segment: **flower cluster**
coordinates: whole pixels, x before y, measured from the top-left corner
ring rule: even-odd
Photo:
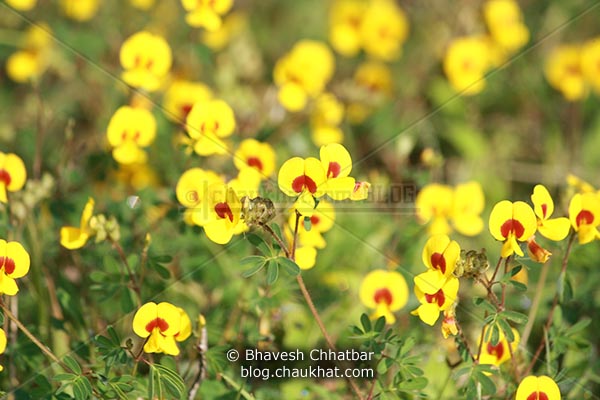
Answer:
[[[408,287],[406,281],[402,275],[396,271],[374,270],[365,276],[361,284],[359,292],[359,296],[363,304],[367,307],[375,310],[371,316],[372,320],[384,316],[387,324],[393,324],[396,320],[393,312],[400,310],[405,306],[408,300]]]
[[[147,353],[162,353],[177,356],[180,351],[176,343],[184,341],[190,336],[192,331],[190,318],[184,310],[167,302],[162,302],[158,304],[152,302],[148,302],[140,307],[135,314],[132,322],[133,330],[138,336],[146,339],[143,349]]]
[[[9,56],[6,63],[6,69],[8,77],[14,81],[20,83],[28,82],[36,79],[41,76],[48,67],[53,45],[50,27],[44,23],[30,26],[24,38],[23,42],[19,44],[19,50]]]
[[[233,4],[233,0],[181,0],[183,7],[186,11],[186,22],[193,27],[201,27],[209,31],[215,31],[222,26],[222,16],[230,10]]]
[[[100,5],[100,0],[61,0],[61,6],[65,15],[69,18],[81,22],[87,21],[93,18],[97,12]]]

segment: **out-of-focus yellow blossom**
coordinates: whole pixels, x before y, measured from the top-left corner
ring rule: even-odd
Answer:
[[[600,233],[597,228],[600,224],[600,195],[593,193],[577,193],[572,198],[569,205],[569,217],[571,224],[578,235],[579,244],[586,244],[600,237]]]
[[[569,174],[566,179],[568,185],[576,190],[577,192],[582,193],[594,192],[597,190],[592,185],[580,178],[572,174]]]
[[[67,17],[81,22],[87,21],[91,19],[96,13],[100,4],[99,0],[61,0],[61,6],[64,13]]]
[[[600,36],[584,43],[581,52],[581,69],[584,77],[594,90],[598,93],[600,93]]]
[[[7,192],[15,192],[21,190],[25,184],[27,176],[25,165],[22,159],[18,155],[11,153],[6,153],[0,152],[0,202],[4,203],[8,202]]]
[[[432,327],[438,319],[440,312],[447,310],[454,305],[457,299],[457,295],[459,287],[459,280],[451,275],[448,279],[440,270],[430,270],[426,272],[418,275],[414,279],[414,291],[417,298],[421,304],[417,309],[411,312],[412,315],[418,315],[421,320]]]
[[[561,395],[559,387],[553,379],[547,376],[526,376],[520,383],[517,389],[515,400],[561,400]]]
[[[501,254],[502,257],[507,257],[515,253],[521,256],[525,256],[519,245],[518,241],[524,242],[536,232],[537,226],[536,216],[532,208],[528,204],[521,201],[513,202],[504,200],[497,203],[493,208],[489,218],[489,228],[490,232],[495,239],[504,242],[502,247]]]
[[[513,0],[489,0],[484,5],[483,12],[485,20],[492,38],[499,46],[510,53],[512,53],[519,49],[527,43],[529,39],[529,31],[523,21],[523,16],[521,11],[517,2]]]
[[[176,337],[182,330],[182,318],[183,310],[167,302],[162,302],[158,304],[153,302],[149,302],[140,307],[134,316],[132,325],[134,333],[143,338],[148,338],[144,346],[144,351],[148,353],[163,353],[176,356],[180,352],[176,342]],[[188,321],[190,319],[186,316]]]
[[[344,115],[344,106],[332,93],[322,93],[317,99],[312,110],[311,121],[311,137],[313,141],[318,147],[332,143],[341,143],[344,136],[342,130],[337,126],[342,122]]]
[[[234,164],[238,170],[241,170],[248,167],[253,168],[260,172],[259,176],[262,179],[267,179],[274,172],[276,159],[275,152],[270,144],[260,142],[254,139],[244,139],[234,154]]]
[[[310,98],[315,98],[323,91],[333,74],[335,63],[333,55],[327,46],[322,42],[310,40],[301,40],[286,54],[278,60],[274,68],[274,81],[279,88],[278,97],[281,104],[289,111],[302,111]]]
[[[206,46],[217,51],[225,47],[232,39],[240,34],[244,29],[247,23],[247,16],[240,12],[232,12],[223,19],[223,22],[219,28],[213,31],[206,30],[202,32],[201,39]]]
[[[8,242],[4,239],[0,239],[0,295],[5,294],[12,296],[16,294],[19,290],[15,280],[24,276],[28,273],[30,265],[30,257],[28,253],[19,242],[12,241]]]
[[[228,184],[235,192],[239,199],[246,196],[252,199],[259,196],[259,189],[261,181],[264,177],[259,171],[251,167],[246,167],[239,170],[237,177],[229,181]]]
[[[28,11],[32,9],[36,6],[37,2],[37,0],[5,0],[7,4],[14,8],[15,9],[21,11]]]
[[[207,237],[212,241],[219,244],[227,244],[236,232],[235,229],[240,221],[241,207],[241,203],[233,188],[222,184],[212,184],[208,189],[206,200],[202,204],[201,212],[195,212],[192,216],[193,221],[198,225],[203,227]]]
[[[214,31],[220,28],[222,23],[221,17],[229,11],[233,4],[233,0],[181,0],[183,7],[187,11],[186,18],[186,22],[193,27],[202,27],[209,31]]]
[[[353,78],[357,91],[355,96],[348,106],[347,115],[350,122],[354,124],[362,123],[371,113],[374,108],[390,98],[392,91],[392,75],[388,66],[382,62],[374,61],[367,61],[360,64],[356,70]]]
[[[579,100],[586,96],[587,92],[586,82],[585,82],[581,66],[581,48],[577,45],[561,45],[554,49],[548,56],[545,66],[545,74],[548,81],[552,87],[561,92],[567,101],[574,101]]]
[[[357,201],[364,200],[368,198],[369,190],[371,186],[372,185],[368,182],[364,181],[356,181],[355,184],[352,194],[350,196],[350,200]]]
[[[442,234],[446,234],[450,233],[452,229],[448,221],[452,215],[452,206],[453,190],[450,186],[434,183],[425,186],[418,194],[416,198],[416,210],[417,218],[423,223],[432,222],[428,230],[430,235]]]
[[[87,241],[94,233],[89,224],[93,213],[95,203],[93,198],[89,198],[84,208],[80,221],[80,227],[66,226],[62,227],[60,231],[60,242],[63,247],[71,250],[83,247]]]
[[[352,168],[352,160],[350,154],[343,145],[335,143],[331,143],[320,148],[320,159],[326,174],[326,183],[324,186],[325,193],[331,198],[335,200],[343,200],[349,198],[353,192],[355,187],[355,179],[349,176]]]
[[[483,221],[480,216],[483,211],[485,204],[484,195],[481,186],[478,182],[468,182],[456,185],[454,191],[452,211],[452,223],[455,229],[462,234],[469,236],[474,236],[481,232],[484,226]]]
[[[310,269],[314,267],[316,263],[317,251],[315,248],[308,246],[301,246],[296,249],[295,257],[295,261],[301,270],[306,270]]]
[[[226,154],[228,149],[227,145],[222,139],[230,136],[235,131],[236,123],[233,111],[229,105],[223,100],[215,99],[196,102],[193,106],[187,117],[186,124],[186,130],[193,142],[194,151],[201,156],[206,156],[214,154]]]
[[[14,82],[23,83],[38,77],[47,69],[52,45],[51,30],[48,25],[44,23],[31,26],[26,33],[21,49],[12,54],[7,60],[6,65],[7,74]]]
[[[538,225],[537,231],[545,237],[551,240],[558,241],[562,240],[568,235],[570,228],[570,223],[568,219],[564,217],[549,219],[554,210],[554,203],[547,189],[542,185],[536,185],[531,196],[532,203],[534,204],[534,211],[537,217]]]
[[[125,82],[133,87],[151,91],[157,90],[160,86],[164,77],[168,74],[172,63],[172,54],[170,46],[164,38],[146,31],[141,31],[131,36],[125,40],[120,50],[120,62],[125,71],[122,73],[122,77]]]
[[[422,254],[422,261],[430,270],[438,270],[447,277],[450,277],[453,273],[460,255],[460,247],[456,241],[451,241],[449,237],[445,235],[437,235],[430,237],[424,247]]]
[[[158,187],[159,179],[154,169],[146,163],[135,163],[131,164],[119,164],[118,170],[115,173],[115,179],[136,190],[140,190],[147,187]]]
[[[384,315],[387,324],[393,324],[396,320],[393,312],[399,310],[405,306],[408,300],[408,286],[403,276],[399,273],[395,271],[375,270],[366,275],[361,284],[359,292],[359,296],[363,304],[369,308],[375,309],[375,311],[371,316],[372,319],[376,319]]]
[[[369,6],[364,14],[360,28],[362,45],[366,53],[371,56],[382,60],[389,61],[396,59],[401,55],[402,46],[408,35],[409,24],[405,14],[395,1],[391,0],[371,0]]]
[[[202,205],[206,200],[209,187],[214,184],[224,184],[223,180],[219,175],[212,171],[198,168],[193,168],[184,172],[176,184],[176,196],[179,203],[186,208],[184,215],[184,220],[189,224],[193,224],[202,219],[193,217],[194,213],[202,213]]]
[[[6,349],[7,341],[6,335],[4,330],[0,328],[0,354],[2,354],[4,353]],[[0,365],[0,372],[3,371],[3,367],[4,366]]]
[[[143,10],[147,10],[151,8],[154,4],[156,0],[129,0],[132,6],[139,9]]]
[[[481,354],[479,358],[479,364],[487,364],[497,366],[499,366],[506,361],[511,359],[511,349],[513,356],[517,350],[519,344],[520,338],[518,331],[512,327],[514,341],[510,343],[510,347],[502,329],[499,329],[499,341],[495,346],[490,342],[483,341],[486,336],[486,330],[491,328],[486,327],[479,338],[478,343],[484,342],[481,346]]]
[[[363,0],[336,0],[331,7],[329,14],[329,40],[333,48],[340,54],[346,56],[353,56],[357,54],[362,46],[361,27],[363,17],[367,9],[368,3]]]
[[[443,67],[445,73],[450,83],[455,90],[466,95],[474,95],[479,93],[485,88],[485,74],[490,66],[490,50],[485,38],[478,36],[471,36],[454,39],[449,45],[444,58]]]
[[[163,104],[165,111],[165,115],[172,121],[181,124],[185,124],[186,119],[194,104],[198,102],[210,100],[213,94],[210,88],[206,85],[200,82],[195,82],[183,80],[176,80],[170,85],[165,94]]]
[[[107,138],[109,143],[113,148],[112,154],[114,159],[121,164],[125,164],[144,163],[147,158],[146,152],[140,148],[146,147],[153,143],[156,135],[156,120],[150,111],[142,108],[135,108],[128,106],[122,106],[114,114],[109,122],[107,129]]]

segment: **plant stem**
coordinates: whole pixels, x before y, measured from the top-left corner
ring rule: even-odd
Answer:
[[[539,279],[536,286],[535,295],[529,312],[528,319],[527,323],[523,331],[521,342],[523,348],[525,348],[532,330],[536,315],[540,304],[543,291],[545,284],[550,263],[548,261],[542,265]]]
[[[259,221],[259,226],[260,226],[272,236],[285,253],[285,254],[287,258],[291,258],[290,253],[290,252],[287,247],[283,241],[270,226],[264,223],[260,222]]]

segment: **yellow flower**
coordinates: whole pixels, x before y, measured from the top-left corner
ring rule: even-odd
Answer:
[[[193,219],[199,225],[203,226],[207,237],[212,241],[219,244],[225,244],[229,242],[236,231],[234,231],[240,221],[241,207],[241,203],[233,188],[223,184],[212,184],[208,189],[206,201],[202,205],[202,212],[193,214]]]
[[[593,87],[596,92],[600,93],[600,36],[586,42],[583,46],[581,52],[581,69],[584,77],[587,81]]]
[[[253,199],[259,196],[259,189],[261,181],[264,177],[258,170],[252,167],[246,167],[239,170],[237,177],[229,181],[228,184],[235,192],[239,199],[245,196],[251,199]]]
[[[521,256],[525,256],[517,241],[525,241],[535,233],[537,228],[535,213],[527,203],[519,201],[513,203],[507,200],[503,200],[496,204],[492,210],[489,219],[489,228],[490,232],[495,239],[504,242],[501,252],[501,257],[507,257],[515,253]]]
[[[164,96],[163,104],[165,111],[165,115],[172,121],[184,125],[187,117],[194,104],[198,102],[210,100],[212,97],[212,92],[210,88],[201,82],[194,82],[183,80],[175,80],[169,87]]]
[[[274,150],[270,144],[260,142],[254,139],[244,139],[241,143],[234,155],[234,163],[237,169],[241,171],[243,169],[249,167],[253,168],[260,172],[259,176],[263,179],[268,178],[274,172],[276,159]]]
[[[349,198],[354,191],[355,183],[355,179],[348,176],[352,168],[352,160],[350,154],[343,145],[335,143],[331,143],[320,148],[320,158],[323,168],[326,172],[326,181],[323,189],[328,196],[335,200],[341,200]],[[318,183],[320,187],[321,182]]]
[[[412,315],[418,315],[421,320],[432,327],[439,318],[439,313],[452,307],[457,300],[457,295],[459,287],[459,282],[457,278],[451,276],[447,278],[440,270],[428,270],[427,272],[417,275],[414,279],[414,291],[417,298],[421,304],[417,309],[411,312]]]
[[[143,10],[147,10],[151,8],[154,4],[156,0],[130,0],[131,5],[136,8]]]
[[[321,197],[324,193],[323,188],[317,185],[323,186],[326,181],[326,172],[321,162],[315,158],[311,157],[304,159],[297,157],[293,157],[285,162],[281,167],[278,174],[278,185],[281,191],[287,195],[293,197],[297,196],[305,192],[309,193],[315,197]]]
[[[568,174],[567,179],[567,184],[573,189],[580,193],[595,192],[596,189],[590,184],[582,179],[572,174]]]
[[[186,124],[186,129],[194,144],[194,151],[201,156],[206,156],[214,154],[227,154],[227,145],[222,139],[230,136],[235,129],[236,123],[233,111],[229,105],[224,101],[215,99],[196,102],[193,106],[187,117]]]
[[[280,103],[288,110],[294,112],[304,109],[309,98],[315,98],[323,91],[333,74],[335,63],[333,55],[327,46],[321,42],[310,40],[301,40],[295,44],[291,51],[278,60],[273,70],[274,80],[279,89],[278,98]]]
[[[543,263],[547,262],[552,253],[539,245],[535,240],[535,235],[527,239],[527,246],[528,254],[531,259],[536,262]]]
[[[451,277],[453,273],[460,256],[460,247],[456,241],[451,241],[449,237],[445,235],[436,235],[429,238],[422,252],[422,259],[424,264],[431,270],[437,270],[447,277]]]
[[[400,273],[394,271],[376,270],[370,272],[363,280],[360,287],[359,296],[362,302],[366,307],[375,309],[375,311],[371,316],[372,320],[384,316],[387,324],[393,324],[395,321],[395,317],[392,312],[397,311],[404,307],[408,300],[408,287],[404,278]]]
[[[28,11],[32,9],[36,6],[37,2],[37,0],[6,0],[6,3],[15,9],[21,11]]]
[[[125,71],[122,73],[122,77],[125,82],[133,87],[151,91],[157,90],[160,86],[164,77],[168,74],[172,63],[172,53],[169,45],[164,38],[146,31],[141,31],[129,37],[122,45],[120,51],[120,62]]]
[[[301,246],[296,249],[295,257],[295,261],[301,270],[306,270],[310,269],[314,267],[316,263],[317,251],[315,248],[308,246]]]
[[[358,201],[367,199],[368,197],[369,191],[371,184],[368,182],[364,181],[358,182],[360,181],[356,181],[355,184],[352,194],[350,196],[350,200],[354,201]]]
[[[90,220],[92,217],[94,206],[94,199],[89,198],[82,213],[79,227],[66,226],[61,228],[60,233],[60,242],[63,247],[71,250],[83,247],[87,241],[94,233],[89,224]]]
[[[551,219],[550,218],[554,210],[554,203],[547,189],[542,185],[535,185],[531,199],[534,205],[534,211],[537,217],[538,225],[537,231],[545,237],[551,240],[559,241],[565,238],[569,232],[570,228],[570,223],[568,219],[564,217]]]
[[[6,334],[4,330],[0,328],[0,354],[2,354],[4,353],[6,349],[7,341]],[[3,367],[4,366],[0,365],[0,372],[3,371]]]
[[[497,43],[504,49],[511,53],[517,50],[526,44],[529,39],[529,32],[523,21],[523,16],[521,11],[517,2],[513,0],[489,0],[484,5],[483,11],[485,20],[493,40]]]
[[[455,90],[465,95],[474,95],[479,93],[485,88],[485,74],[490,66],[490,53],[488,44],[484,38],[476,36],[458,38],[452,41],[448,48],[443,61],[443,69],[450,83]]]
[[[10,55],[6,64],[7,75],[14,81],[18,83],[24,83],[37,78],[46,70],[50,56],[50,52],[52,45],[51,30],[48,25],[44,23],[31,26],[28,30],[20,50]]]
[[[181,318],[180,323],[180,330],[174,335],[175,341],[181,342],[185,340],[190,336],[191,336],[192,330],[191,320],[185,311],[181,307],[177,307]]]
[[[479,360],[478,360],[480,364],[488,364],[496,366],[499,366],[506,361],[511,359],[511,349],[513,356],[517,350],[520,339],[517,329],[511,328],[514,336],[514,341],[510,343],[510,347],[502,329],[499,329],[499,341],[495,346],[490,342],[483,341],[486,335],[486,331],[488,327],[485,328],[477,343],[484,342],[481,346],[482,351]]]
[[[221,17],[230,10],[233,4],[233,0],[182,0],[182,5],[187,12],[186,17],[186,22],[193,27],[202,27],[209,31],[214,31],[220,28],[222,23]]]
[[[454,190],[452,212],[452,223],[455,229],[460,233],[467,236],[474,236],[478,234],[483,230],[484,224],[480,216],[483,211],[485,203],[484,196],[481,186],[478,182],[466,182],[456,186]]]
[[[128,106],[122,106],[114,113],[109,122],[107,129],[107,136],[109,144],[113,147],[113,158],[118,162],[122,164],[144,163],[147,158],[145,151],[140,147],[147,147],[154,141],[156,134],[156,120],[150,111],[142,108],[135,108]]]
[[[163,353],[171,355],[179,355],[179,349],[176,344],[175,337],[181,330],[181,321],[182,319],[180,309],[169,303],[163,302],[157,304],[153,302],[149,302],[140,307],[134,316],[132,325],[134,333],[143,338],[148,338],[144,346],[144,351],[148,353]]]
[[[308,217],[310,220],[310,230],[306,230],[305,226],[301,218],[298,229],[298,241],[304,246],[308,246],[320,249],[324,248],[326,244],[322,234],[328,231],[333,227],[335,219],[335,210],[332,204],[325,200],[321,200],[313,211],[312,215]],[[291,238],[291,233],[294,229],[296,219],[295,212],[291,212],[288,221],[288,225],[290,229],[290,240]]]
[[[569,217],[571,224],[576,232],[578,233],[578,239],[580,244],[585,244],[590,242],[597,238],[600,238],[600,233],[597,228],[600,224],[600,199],[598,194],[594,193],[585,193],[581,194],[577,193],[572,198],[569,205]]]
[[[367,8],[367,3],[362,0],[336,0],[331,7],[329,14],[329,40],[336,51],[340,54],[346,56],[354,56],[359,52],[362,45],[361,28],[363,17]]]
[[[527,376],[521,381],[517,389],[515,400],[561,400],[561,395],[559,387],[553,379],[547,376]]]
[[[459,332],[454,309],[450,308],[450,309],[444,311],[444,314],[441,327],[442,335],[446,339],[449,335],[456,336]]]
[[[230,43],[232,39],[240,34],[244,29],[247,23],[247,16],[240,12],[233,12],[224,18],[219,29],[212,31],[206,30],[202,32],[201,39],[206,46],[216,51],[220,50]]]
[[[443,234],[447,234],[451,232],[451,228],[448,221],[451,216],[453,208],[453,190],[450,186],[433,183],[425,186],[418,194],[416,198],[416,211],[417,217],[423,224],[432,221],[428,231],[430,235]]]
[[[0,202],[4,203],[8,203],[7,191],[14,192],[21,190],[26,182],[27,175],[25,165],[22,159],[18,155],[11,153],[6,153],[0,152]]]
[[[186,213],[186,220],[191,223],[202,219],[193,218],[193,214],[202,212],[202,204],[206,201],[208,192],[208,187],[214,184],[224,184],[223,179],[213,171],[209,171],[198,168],[193,168],[184,172],[177,182],[176,189],[176,196],[179,203],[188,209]]]
[[[582,99],[587,93],[586,85],[581,67],[581,47],[574,45],[561,45],[553,50],[549,55],[545,67],[545,74],[548,81],[552,87],[561,92],[568,101],[574,101]]]
[[[389,96],[391,93],[393,81],[391,72],[388,66],[383,63],[375,61],[362,62],[358,67],[354,75],[354,80],[356,84],[372,93],[374,93],[385,96]]]
[[[99,4],[99,0],[61,0],[61,6],[66,16],[70,18],[81,22],[89,20],[96,14]]]
[[[363,17],[362,23],[360,27],[362,44],[365,51],[370,56],[386,61],[394,60],[400,56],[402,46],[408,35],[408,21],[406,16],[402,9],[392,0],[372,0]]]
[[[311,115],[311,137],[313,141],[317,146],[321,146],[332,143],[340,143],[344,136],[342,130],[337,126],[342,122],[344,114],[344,106],[332,93],[322,93],[317,99]]]
[[[30,257],[28,253],[20,243],[14,241],[8,242],[3,239],[0,239],[0,294],[6,294],[12,296],[16,294],[19,290],[19,289],[14,279],[24,277],[28,273],[30,265]]]

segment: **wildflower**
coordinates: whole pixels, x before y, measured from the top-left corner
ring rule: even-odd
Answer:
[[[224,101],[215,99],[196,102],[189,113],[186,120],[186,129],[194,144],[193,147],[195,152],[202,156],[206,156],[214,154],[225,154],[227,151],[227,145],[222,139],[230,136],[236,127],[236,123],[233,111],[229,105]]]
[[[177,123],[184,124],[189,113],[195,103],[212,99],[212,92],[210,88],[201,82],[195,82],[183,80],[176,80],[170,85],[165,94],[163,104],[167,118]]]
[[[586,94],[587,90],[581,67],[581,50],[579,46],[575,45],[561,45],[553,50],[549,55],[545,67],[545,74],[548,81],[552,87],[561,92],[567,101],[574,101],[582,99]]]
[[[257,169],[250,167],[246,167],[239,170],[237,177],[228,182],[228,186],[234,189],[235,193],[240,199],[245,196],[253,199],[259,196],[259,189],[262,178],[264,178],[262,174]]]
[[[4,353],[6,349],[7,341],[6,334],[4,330],[0,328],[0,354],[2,354]],[[4,366],[0,365],[0,372],[3,371],[3,367]]]
[[[517,389],[515,400],[561,400],[561,395],[559,387],[553,379],[547,376],[541,375],[543,376],[527,376],[521,381]]]
[[[14,279],[24,277],[28,273],[30,265],[30,257],[28,253],[20,243],[15,241],[8,242],[4,239],[0,239],[0,294],[6,294],[12,296],[16,294],[19,290],[19,289]]]
[[[315,98],[322,92],[333,74],[335,63],[333,55],[327,46],[321,42],[310,40],[301,40],[295,44],[291,51],[278,60],[274,68],[273,74],[275,83],[279,87],[278,98],[283,107],[292,112],[300,111],[305,108],[306,104],[310,98]]]
[[[443,234],[447,234],[451,232],[451,228],[448,220],[451,216],[453,208],[452,201],[453,191],[450,186],[434,183],[425,186],[418,194],[416,198],[416,211],[418,219],[423,223],[432,222],[428,230],[430,235]]]
[[[193,168],[184,172],[176,184],[176,196],[179,203],[188,209],[185,220],[192,224],[197,223],[199,219],[194,218],[194,213],[202,211],[202,205],[206,200],[208,192],[208,187],[214,184],[224,184],[223,179],[213,171],[205,170],[198,168]]]
[[[142,108],[135,108],[128,106],[121,106],[110,119],[107,129],[107,136],[109,144],[113,147],[112,155],[115,160],[121,164],[145,163],[147,157],[145,151],[140,147],[147,147],[154,141],[156,134],[156,120],[150,111]]]
[[[528,204],[521,201],[511,202],[507,200],[503,200],[496,204],[492,210],[489,219],[489,229],[493,237],[497,240],[504,242],[501,252],[501,257],[507,257],[515,253],[521,256],[524,255],[517,241],[525,241],[534,234],[537,228],[535,213]]]
[[[176,341],[181,342],[187,339],[191,335],[192,331],[191,321],[189,317],[185,311],[181,307],[176,307],[179,312],[181,320],[180,321],[180,330],[174,336]]]
[[[499,329],[499,342],[494,346],[491,341],[485,342],[487,326],[483,331],[479,339],[478,343],[483,342],[481,349],[482,349],[479,359],[479,364],[488,364],[496,366],[499,366],[503,363],[511,358],[511,353],[514,354],[518,347],[520,339],[517,329],[511,328],[515,340],[509,344],[508,340],[506,338],[502,329]]]
[[[350,200],[357,201],[364,200],[368,198],[368,195],[371,184],[369,182],[363,181],[356,181],[355,184],[354,188],[351,195],[350,196]]]
[[[60,242],[63,247],[71,250],[83,247],[87,241],[95,232],[90,228],[89,224],[92,217],[94,206],[94,199],[89,198],[82,213],[79,227],[66,226],[61,228],[60,233]]]
[[[254,139],[244,139],[241,143],[234,155],[234,163],[237,169],[241,171],[243,169],[249,167],[254,169],[260,172],[259,176],[264,179],[268,178],[273,172],[275,168],[275,152],[270,144],[260,142]]]
[[[370,317],[374,319],[384,316],[387,324],[392,324],[396,321],[392,312],[397,311],[404,307],[408,300],[408,288],[404,277],[399,273],[395,271],[376,270],[370,272],[363,280],[360,287],[359,295],[362,302],[366,307],[375,309],[375,312]]]
[[[483,211],[485,202],[483,192],[480,184],[476,182],[468,182],[456,185],[454,191],[452,209],[452,224],[457,231],[462,234],[468,236],[474,236],[478,234],[483,230],[484,224],[480,216]]]
[[[163,353],[175,356],[179,354],[179,349],[176,344],[175,337],[181,330],[181,310],[170,303],[164,302],[157,304],[153,302],[149,302],[139,308],[133,318],[133,330],[139,336],[147,339],[144,346],[144,351],[148,353]]]
[[[443,337],[446,339],[449,335],[456,336],[458,333],[458,327],[454,308],[451,308],[444,311],[441,329]]]
[[[309,193],[315,197],[321,197],[324,193],[323,188],[317,185],[323,185],[326,181],[326,171],[323,167],[323,164],[318,159],[311,157],[304,159],[297,157],[293,157],[285,162],[280,168],[278,176],[278,185],[281,191],[287,195],[293,197],[300,195],[304,192]]]
[[[534,261],[541,263],[547,262],[552,253],[539,245],[535,240],[535,235],[527,239],[527,248],[529,257]]]
[[[600,93],[600,36],[584,43],[581,52],[581,68],[583,76],[596,92]]]
[[[234,190],[226,185],[222,184],[214,184],[208,187],[207,197],[205,202],[203,202],[202,212],[198,212],[194,213],[193,217],[197,224],[203,226],[207,237],[212,241],[219,244],[225,244],[230,241],[240,220],[241,210],[241,203]]]
[[[335,210],[332,203],[322,199],[315,208],[312,214],[309,218],[310,224],[310,230],[306,230],[306,225],[300,221],[298,229],[298,239],[303,246],[308,246],[320,249],[324,248],[326,244],[322,234],[328,231],[333,227],[335,219]],[[295,213],[291,213],[288,221],[288,225],[291,231],[295,229],[295,224],[296,218]]]
[[[216,30],[212,31],[206,30],[202,32],[201,37],[202,43],[213,50],[217,51],[223,49],[227,44],[231,42],[233,38],[239,36],[243,31],[247,23],[247,16],[240,12],[233,12],[224,18],[220,27]]]
[[[82,22],[90,20],[96,13],[99,5],[99,0],[61,0],[61,4],[63,11],[67,17]]]
[[[221,17],[229,11],[233,4],[233,0],[182,0],[182,5],[187,12],[186,17],[186,22],[193,27],[202,27],[209,31],[214,31],[220,28],[222,23]]]
[[[455,90],[465,95],[472,95],[480,93],[484,88],[486,83],[485,78],[485,74],[490,66],[490,56],[489,47],[484,39],[475,36],[458,38],[452,41],[448,48],[444,58],[443,65],[444,71],[450,83]]]
[[[426,272],[418,275],[414,279],[414,292],[421,305],[410,313],[413,315],[418,315],[423,322],[429,325],[433,326],[439,317],[439,313],[448,309],[453,306],[457,298],[459,283],[458,279],[453,277],[446,278],[442,272],[438,270],[430,270]]]
[[[494,41],[500,45],[504,49],[511,53],[517,50],[526,44],[529,39],[529,32],[523,21],[523,16],[521,11],[517,2],[513,0],[489,0],[484,5],[483,14],[490,33]]]
[[[394,60],[400,56],[402,46],[408,35],[408,21],[402,9],[392,0],[373,0],[370,4],[364,15],[360,28],[362,44],[365,51],[370,56],[386,61]]]
[[[7,191],[14,192],[21,190],[25,184],[27,176],[25,165],[22,159],[18,155],[11,153],[6,153],[0,152],[0,202],[4,203],[8,203]]]
[[[349,177],[352,167],[352,160],[350,154],[343,145],[335,143],[331,143],[320,148],[320,159],[326,174],[327,179],[324,186],[324,190],[328,196],[335,200],[342,200],[350,197],[353,192],[355,184],[355,178]],[[316,182],[319,184],[322,182]]]
[[[163,79],[168,73],[171,67],[172,61],[172,53],[169,45],[164,38],[146,31],[141,31],[131,36],[122,44],[120,52],[120,61],[122,66],[125,70],[122,74],[123,80],[132,87],[139,88],[149,91],[156,91],[160,86]]]
[[[355,124],[361,123],[371,114],[373,109],[384,101],[390,98],[393,86],[392,79],[392,73],[387,65],[378,61],[367,61],[360,64],[355,71],[353,79],[356,90],[355,98],[349,103],[347,111],[348,119],[350,123]]]
[[[52,45],[51,30],[48,25],[44,23],[31,26],[26,33],[24,42],[21,47],[21,49],[10,55],[6,63],[6,67],[7,75],[14,81],[18,83],[23,83],[38,78],[48,67]]]
[[[440,271],[444,276],[448,277],[452,276],[453,273],[460,256],[460,247],[456,241],[451,241],[449,237],[445,235],[436,235],[429,238],[422,252],[422,258],[423,262],[429,269]]]
[[[580,193],[595,192],[596,189],[590,184],[582,179],[570,173],[567,177],[567,183],[571,189],[573,189]]]
[[[131,5],[136,8],[143,10],[147,10],[151,8],[154,4],[156,0],[130,0]]]
[[[338,126],[342,121],[344,114],[344,106],[332,93],[322,93],[316,100],[315,105],[311,117],[311,138],[316,145],[321,146],[332,143],[340,143],[343,139],[344,135],[342,131]]]
[[[339,54],[350,57],[355,55],[359,52],[362,45],[361,30],[361,26],[364,14],[367,8],[367,3],[361,0],[338,0],[333,3],[329,13],[329,39],[333,47]]]
[[[303,270],[307,270],[312,268],[316,265],[317,250],[313,247],[300,245],[295,252],[295,261],[299,268]]]
[[[37,0],[6,0],[6,3],[10,6],[17,10],[22,11],[28,11],[32,9],[36,6],[37,2]]]
[[[586,244],[600,237],[600,233],[597,228],[600,223],[600,197],[595,193],[577,193],[572,198],[569,205],[569,217],[571,224],[578,235],[579,244]]]
[[[554,210],[554,203],[547,189],[542,185],[535,185],[531,199],[534,205],[534,211],[537,217],[538,231],[542,235],[550,240],[559,241],[565,238],[569,232],[570,227],[570,223],[568,219],[564,217],[551,219],[550,218]]]

